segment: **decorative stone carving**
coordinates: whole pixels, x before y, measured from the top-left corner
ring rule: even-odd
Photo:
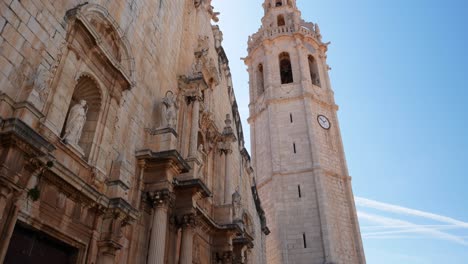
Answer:
[[[218,252],[214,253],[214,263],[218,264],[222,264],[233,263],[233,252],[231,251],[226,251],[224,252]]]
[[[211,1],[213,0],[194,0],[194,5],[197,9],[201,7],[202,8],[208,12],[210,14],[213,21],[218,22],[220,18],[216,17],[221,13],[217,12],[214,12],[213,10],[213,6],[211,5]]]
[[[63,139],[66,143],[77,147],[81,136],[84,125],[86,121],[86,115],[88,110],[87,106],[87,102],[85,100],[81,100],[80,102],[72,107],[70,111],[65,130],[65,135],[64,133]]]
[[[160,207],[166,207],[164,208],[172,207],[174,204],[175,199],[175,195],[171,192],[168,190],[164,190],[160,191],[157,191],[148,193],[148,197],[149,199],[152,203],[155,208]]]
[[[162,125],[161,127],[165,128],[165,127],[169,128],[176,129],[177,123],[177,115],[179,106],[178,103],[178,98],[172,91],[168,91],[163,99],[163,116]]]
[[[194,54],[195,58],[194,62],[192,65],[192,72],[190,76],[192,78],[198,78],[203,77],[203,78],[208,86],[211,87],[215,86],[219,84],[219,74],[217,69],[216,64],[214,59],[209,57],[209,53],[208,53],[210,45],[209,44],[210,38],[206,36],[199,36],[198,41],[197,47]]]
[[[218,148],[222,155],[223,154],[228,154],[232,152],[232,148],[231,143],[237,141],[237,139],[234,133],[234,131],[232,127],[232,121],[229,114],[226,114],[225,126],[222,133],[221,140],[218,144]]]
[[[236,220],[241,220],[242,218],[242,198],[239,192],[239,188],[236,188],[236,190],[232,195],[233,216],[233,219]]]
[[[179,225],[183,228],[195,228],[197,225],[197,216],[193,213],[189,214],[186,214],[180,217],[178,223],[179,221]]]
[[[101,236],[101,243],[108,245],[113,243],[115,250],[119,250],[122,246],[120,243],[120,239],[122,238],[124,229],[126,227],[130,224],[132,220],[130,216],[124,213],[117,209],[108,209],[103,218],[103,230]]]

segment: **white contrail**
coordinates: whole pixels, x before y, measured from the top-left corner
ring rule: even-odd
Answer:
[[[371,231],[386,230],[396,229],[411,228],[410,226],[406,226],[402,225],[393,226],[387,225],[389,226],[381,225],[374,225],[370,226],[361,226],[361,230]],[[441,229],[459,229],[461,228],[457,225],[418,225],[420,226],[428,228]]]
[[[365,236],[374,236],[391,235],[398,234],[413,233],[417,233],[420,231],[414,227],[406,226],[400,226],[402,227],[396,230],[386,231],[370,232],[366,232]],[[457,229],[457,226],[444,227],[436,226],[417,225],[415,224],[418,228],[426,228],[434,230],[446,230]]]
[[[371,208],[376,209],[381,211],[390,212],[394,213],[420,217],[449,224],[455,225],[461,228],[468,228],[468,223],[461,221],[448,217],[427,212],[412,209],[390,204],[380,202],[360,197],[356,197],[355,200],[357,205],[361,207]]]
[[[385,217],[373,214],[366,213],[359,210],[358,215],[360,219],[365,219],[372,222],[383,225],[396,226],[401,225],[399,226],[411,227],[413,232],[413,233],[417,233],[425,235],[431,235],[431,236],[450,241],[466,246],[468,246],[468,242],[466,242],[463,238],[444,232],[440,231],[436,229],[429,228],[422,226],[409,222],[397,219]],[[365,233],[364,236],[365,238]]]

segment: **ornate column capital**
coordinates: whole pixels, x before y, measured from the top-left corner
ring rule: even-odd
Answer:
[[[198,224],[198,218],[195,213],[188,213],[190,214],[186,214],[179,217],[178,224],[183,228],[196,228],[196,227]]]
[[[169,191],[170,190],[161,190],[159,191],[154,191],[148,192],[148,198],[152,204],[154,208],[163,208],[167,209],[171,207],[173,207],[175,200],[175,195],[174,193]]]
[[[229,264],[233,263],[234,257],[233,252],[231,251],[226,251],[222,252],[218,252],[214,253],[214,263],[225,264]]]

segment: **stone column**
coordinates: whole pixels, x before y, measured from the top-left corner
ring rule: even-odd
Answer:
[[[225,178],[224,199],[224,204],[231,204],[233,191],[232,190],[232,174],[231,161],[232,155],[230,155],[233,151],[229,148],[228,148],[224,150],[225,162]]]
[[[168,191],[158,191],[150,194],[153,201],[154,207],[152,225],[152,229],[150,239],[150,243],[148,260],[148,264],[164,264],[166,244],[166,235],[168,227],[168,210],[170,206],[173,202],[173,194]]]
[[[232,155],[228,155],[232,153],[232,143],[237,141],[234,131],[232,127],[232,121],[229,114],[226,114],[225,126],[222,133],[223,140],[219,143],[219,148],[221,152],[225,155],[225,176],[224,199],[224,204],[230,204],[232,200],[232,196],[233,192],[232,189],[233,181],[232,183],[233,177],[233,171],[231,167],[232,165],[231,163]]]
[[[5,217],[6,213],[4,212],[7,206],[7,199],[11,192],[10,188],[8,188],[5,186],[0,186],[0,222],[1,224],[1,220]]]
[[[171,217],[170,219],[169,228],[170,234],[169,245],[169,249],[168,264],[174,264],[178,263],[178,258],[177,260],[178,255],[179,245],[179,228],[176,223],[175,217]]]
[[[193,102],[192,113],[192,121],[190,138],[189,153],[189,157],[196,157],[197,155],[197,150],[198,148],[197,143],[198,139],[199,123],[199,119],[200,113],[199,115],[200,107],[200,103],[199,98],[195,98]]]
[[[189,214],[182,217],[182,228],[181,251],[179,263],[180,264],[192,264],[193,248],[193,240],[194,230],[196,226],[195,215],[193,214]]]

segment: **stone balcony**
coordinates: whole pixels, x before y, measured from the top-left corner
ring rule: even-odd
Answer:
[[[323,44],[321,40],[321,35],[317,34],[315,30],[301,24],[294,24],[294,25],[274,27],[262,28],[256,33],[249,38],[248,47],[249,52],[257,47],[265,40],[270,40],[276,38],[280,36],[290,36],[298,33],[303,35],[307,37],[310,37],[316,40],[319,44]]]

